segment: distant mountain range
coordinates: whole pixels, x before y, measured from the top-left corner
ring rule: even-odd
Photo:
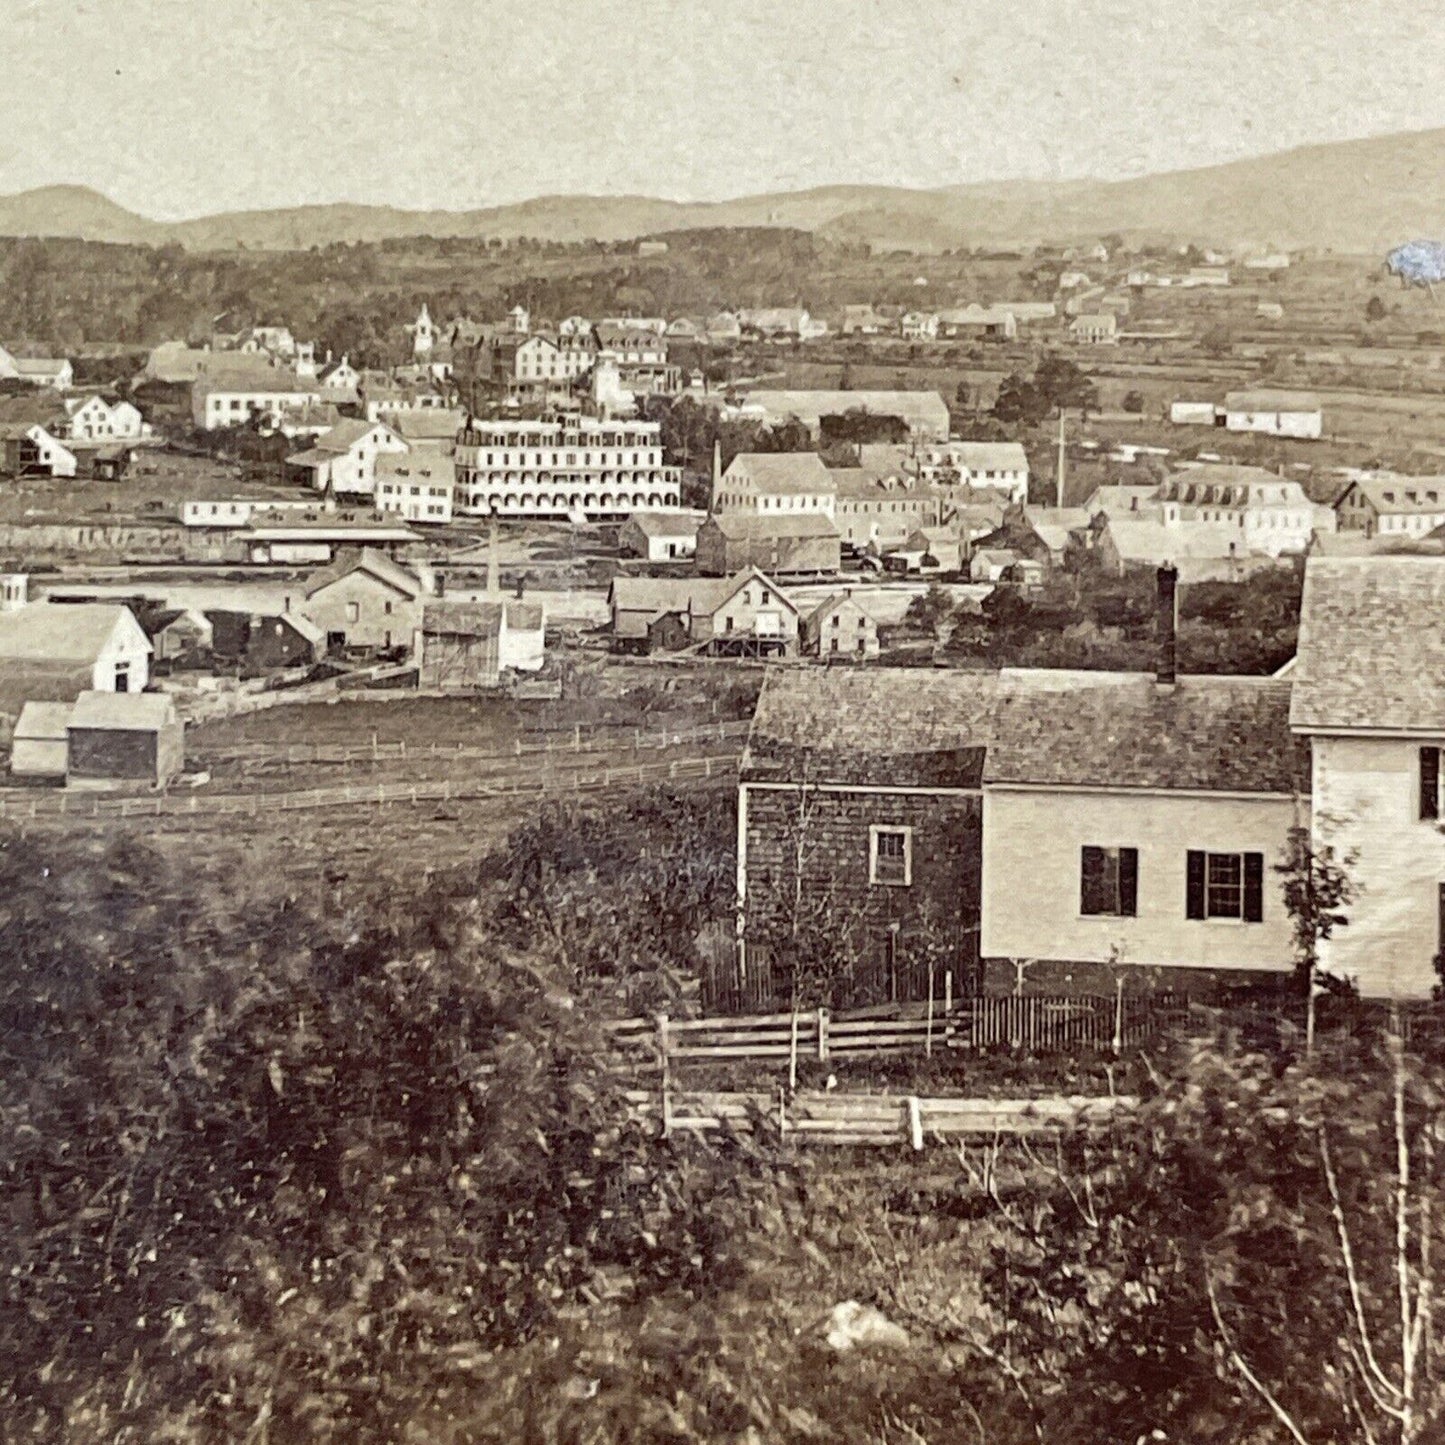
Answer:
[[[220,214],[174,223],[149,220],[84,187],[54,186],[0,198],[0,235],[53,236],[157,245],[177,242],[190,249],[300,249],[337,242],[385,240],[410,236],[618,240],[713,227],[777,226],[800,229],[834,239],[925,252],[961,246],[1004,246],[1085,240],[1117,232],[1133,240],[1166,240],[1373,252],[1414,237],[1445,237],[1445,128],[1308,147],[1222,165],[1122,181],[1004,182],[925,190],[872,186],[836,186],[708,203],[680,203],[639,196],[556,196],[468,212],[414,211],[347,203]]]

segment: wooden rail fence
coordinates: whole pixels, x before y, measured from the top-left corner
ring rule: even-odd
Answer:
[[[117,797],[94,793],[28,789],[0,797],[0,819],[20,821],[59,818],[87,819],[235,815],[256,816],[267,813],[352,806],[459,802],[492,798],[503,799],[559,797],[666,782],[682,784],[735,778],[737,763],[734,758],[703,758],[578,769],[572,772],[514,779],[496,778],[484,781],[446,779],[355,785],[338,785],[291,792],[216,794],[200,791]]]
[[[1188,1014],[1187,1000],[1092,996],[1064,997],[1024,996],[969,997],[936,1009],[834,1018],[827,1008],[737,1017],[673,1020],[664,1015],[618,1021],[608,1026],[620,1045],[649,1052],[657,1062],[814,1059],[819,1061],[873,1054],[1009,1048],[1031,1052],[1081,1052],[1131,1048],[1153,1036],[1167,1022]]]
[[[929,1143],[945,1143],[959,1139],[1056,1133],[1079,1126],[1101,1127],[1119,1112],[1134,1107],[1138,1101],[1128,1096],[1064,1096],[1041,1099],[990,1099],[807,1092],[793,1095],[752,1092],[664,1091],[629,1090],[627,1100],[632,1116],[666,1135],[734,1130],[743,1134],[761,1128],[773,1128],[782,1138],[804,1144],[884,1146],[906,1144],[919,1151]]]
[[[411,743],[401,740],[351,744],[238,742],[208,747],[202,739],[196,755],[224,760],[252,760],[302,764],[401,761],[421,759],[465,759],[502,760],[527,756],[570,755],[607,748],[635,752],[744,740],[750,724],[743,720],[673,731],[649,731],[639,728],[604,730],[576,728],[562,735],[516,739],[510,747],[481,746],[458,743]]]

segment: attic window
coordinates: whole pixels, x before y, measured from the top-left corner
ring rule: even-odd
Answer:
[[[1396,499],[1393,491],[1386,491],[1382,494],[1384,500],[1387,502],[1393,503]]]

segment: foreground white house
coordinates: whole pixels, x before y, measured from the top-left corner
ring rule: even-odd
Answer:
[[[1434,959],[1445,946],[1445,797],[1442,793],[1442,751],[1445,747],[1445,560],[1435,557],[1312,558],[1306,572],[1297,658],[1293,671],[1292,727],[1309,741],[1312,755],[1311,818],[1316,844],[1327,843],[1346,858],[1357,895],[1347,910],[1350,923],[1323,944],[1322,963],[1330,972],[1356,980],[1363,993],[1427,997],[1436,979]]]

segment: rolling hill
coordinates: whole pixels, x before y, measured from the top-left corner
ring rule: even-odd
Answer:
[[[190,249],[300,249],[337,242],[382,240],[412,236],[619,240],[700,228],[770,225],[821,233],[829,238],[905,250],[932,251],[965,245],[1011,246],[1121,234],[1131,238],[1376,252],[1411,236],[1445,236],[1445,133],[1442,129],[1313,146],[1225,164],[1122,181],[1017,181],[920,190],[874,186],[836,186],[708,203],[682,203],[640,196],[547,196],[512,205],[463,212],[415,211],[347,203],[220,214],[174,223],[150,221],[81,186],[54,186],[0,198],[0,236],[71,236],[100,241],[182,244]]]

